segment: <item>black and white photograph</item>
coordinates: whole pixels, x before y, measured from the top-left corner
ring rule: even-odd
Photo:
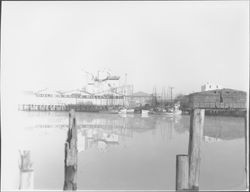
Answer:
[[[1,1],[1,191],[107,191],[129,191],[245,191],[249,191],[249,1],[104,1],[93,1]]]

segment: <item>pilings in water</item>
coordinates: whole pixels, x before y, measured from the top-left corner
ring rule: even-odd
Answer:
[[[20,153],[20,162],[19,166],[20,172],[19,189],[20,190],[33,190],[34,188],[34,174],[33,163],[31,161],[30,155],[30,151],[22,150],[24,151],[19,151]]]
[[[64,185],[63,190],[77,190],[77,163],[78,159],[77,138],[77,131],[75,115],[75,111],[73,110],[71,110],[69,114],[69,127],[67,135],[67,139],[65,145],[65,151],[64,168],[65,174],[64,181]]]
[[[193,93],[188,96],[189,104],[189,108],[192,109],[190,116],[190,122],[189,145],[188,149],[189,165],[189,190],[199,190],[199,179],[200,171],[201,153],[200,149],[202,141],[203,135],[204,119],[205,113],[205,109],[208,110],[216,111],[220,110],[228,112],[234,112],[238,113],[243,114],[243,111],[247,111],[247,93],[243,91],[234,90],[230,89],[221,89],[219,90],[214,90],[202,92]],[[248,160],[249,156],[248,152],[249,152],[248,146],[249,140],[249,130],[247,124],[247,115],[245,118],[245,156],[246,178],[246,184],[247,190],[249,186],[248,179],[248,175],[249,167]]]
[[[176,190],[187,190],[198,191],[199,189],[199,179],[200,171],[201,153],[200,149],[202,141],[203,135],[204,119],[205,113],[205,109],[194,109],[191,111],[190,118],[190,129],[189,138],[188,155],[177,155],[176,158]]]
[[[188,151],[189,159],[189,188],[193,190],[198,190],[199,188],[199,184],[200,166],[201,156],[200,152],[200,148],[202,141],[203,133],[204,121],[205,109],[193,109],[191,112],[190,120],[190,124],[189,143]]]
[[[176,158],[176,190],[179,191],[185,190],[189,189],[189,159],[188,155],[177,155]]]
[[[248,191],[249,187],[249,147],[248,149],[249,145],[249,127],[247,123],[248,111],[246,111],[246,113],[244,117],[245,131],[245,165],[246,181],[246,188]]]

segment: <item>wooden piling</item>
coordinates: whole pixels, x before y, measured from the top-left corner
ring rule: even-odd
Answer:
[[[176,191],[188,190],[189,188],[189,159],[188,155],[176,155]]]
[[[20,171],[19,190],[30,190],[34,189],[34,176],[33,163],[31,161],[30,155],[30,151],[23,150],[25,151],[19,151],[20,153],[20,162],[19,167]]]
[[[190,120],[190,125],[189,144],[188,152],[189,158],[189,189],[194,190],[199,190],[199,183],[200,165],[201,157],[200,152],[200,148],[202,141],[203,134],[204,120],[205,110],[203,109],[194,109],[191,111]]]
[[[65,152],[64,167],[65,171],[64,184],[63,190],[77,190],[77,152],[78,154],[77,145],[77,131],[75,115],[75,111],[73,110],[71,110],[69,114],[69,126],[66,143],[65,144]]]
[[[248,163],[249,159],[249,147],[248,149],[249,145],[249,129],[247,124],[247,120],[248,114],[246,110],[246,113],[244,117],[245,131],[245,165],[246,181],[246,188],[248,191],[249,187],[249,161]]]

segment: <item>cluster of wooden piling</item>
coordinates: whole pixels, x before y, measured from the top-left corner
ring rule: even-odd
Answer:
[[[187,190],[199,190],[199,179],[200,171],[201,153],[201,149],[200,149],[202,141],[204,125],[205,109],[201,108],[197,108],[196,109],[197,105],[194,101],[190,115],[190,126],[189,139],[188,154],[180,155],[176,156],[176,191]],[[246,188],[249,189],[249,166],[248,162],[249,158],[249,150],[248,146],[249,142],[249,129],[247,123],[247,111],[245,110],[245,148],[245,158]],[[198,98],[202,100],[202,97]]]
[[[202,140],[203,134],[204,119],[205,111],[204,109],[195,109],[191,111],[190,122],[189,147],[188,145],[188,155],[184,154],[185,155],[177,155],[176,158],[176,190],[199,190],[199,179],[200,169],[201,153],[200,148]]]
[[[188,155],[177,155],[176,160],[176,190],[199,190],[199,173],[200,175],[201,150],[200,150],[203,134],[204,120],[205,110],[222,110],[230,112],[234,111],[244,113],[245,119],[245,161],[246,183],[246,188],[249,189],[249,172],[248,174],[249,166],[248,162],[249,156],[249,150],[248,146],[249,142],[249,130],[247,124],[247,113],[246,115],[247,101],[246,92],[239,91],[230,89],[223,89],[217,90],[203,92],[193,93],[188,96],[189,104],[189,108],[192,109],[190,115],[190,127],[189,140]]]

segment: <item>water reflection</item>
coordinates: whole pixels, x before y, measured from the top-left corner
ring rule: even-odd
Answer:
[[[83,114],[85,115],[78,114],[77,121],[77,126],[83,137],[85,133],[92,132],[98,133],[98,135],[113,134],[117,135],[124,137],[132,137],[134,132],[143,132],[151,130],[154,135],[156,129],[160,131],[162,138],[172,139],[173,130],[179,134],[188,133],[189,129],[189,116],[178,116],[174,117],[162,116],[147,116],[146,118],[139,115],[129,114],[108,115],[104,114]],[[210,117],[206,117],[204,128],[204,141],[207,142],[236,139],[244,137],[244,121],[240,118],[214,117],[208,116]],[[26,128],[31,129],[35,129],[39,128],[46,129],[55,128],[65,130],[68,128],[67,114],[63,113],[53,113],[51,112],[47,114],[35,113],[29,114],[29,118],[35,118],[34,124],[30,125],[26,125]],[[42,120],[46,119],[46,121]]]
[[[171,117],[156,115],[151,115],[144,117],[138,114],[124,116],[119,114],[76,113],[76,117],[78,132],[79,168],[78,179],[79,177],[79,189],[131,189],[168,190],[175,189],[175,160],[176,154],[186,153],[187,151],[190,117],[186,116]],[[20,118],[23,122],[19,124],[24,127],[25,134],[20,134],[20,144],[24,141],[30,145],[37,167],[35,167],[36,172],[35,187],[43,189],[62,189],[61,183],[63,179],[63,172],[64,144],[68,127],[68,113],[61,112],[57,113],[47,113],[32,112],[28,113],[22,113]],[[244,120],[240,118],[212,117],[205,117],[204,143],[202,153],[202,172],[200,189],[212,186],[218,190],[218,186],[226,186],[228,182],[233,183],[237,183],[241,177],[240,166],[244,167],[244,162],[240,160],[244,150],[243,146],[241,150],[242,140],[238,140],[244,137]],[[219,179],[212,184],[209,179],[212,175],[217,178],[223,178],[224,172],[227,172],[228,178],[222,181]],[[223,168],[220,162],[226,158],[229,158]],[[48,166],[52,174],[43,171],[45,166]],[[211,172],[210,165],[219,166]],[[236,168],[231,173],[228,167]],[[224,142],[225,140],[233,142]]]
[[[117,134],[112,130],[106,130],[102,128],[83,128],[78,130],[78,151],[81,152],[86,151],[87,149],[95,146],[96,147],[101,151],[107,151],[107,148],[113,145],[115,145],[119,144],[119,139],[118,134]]]

